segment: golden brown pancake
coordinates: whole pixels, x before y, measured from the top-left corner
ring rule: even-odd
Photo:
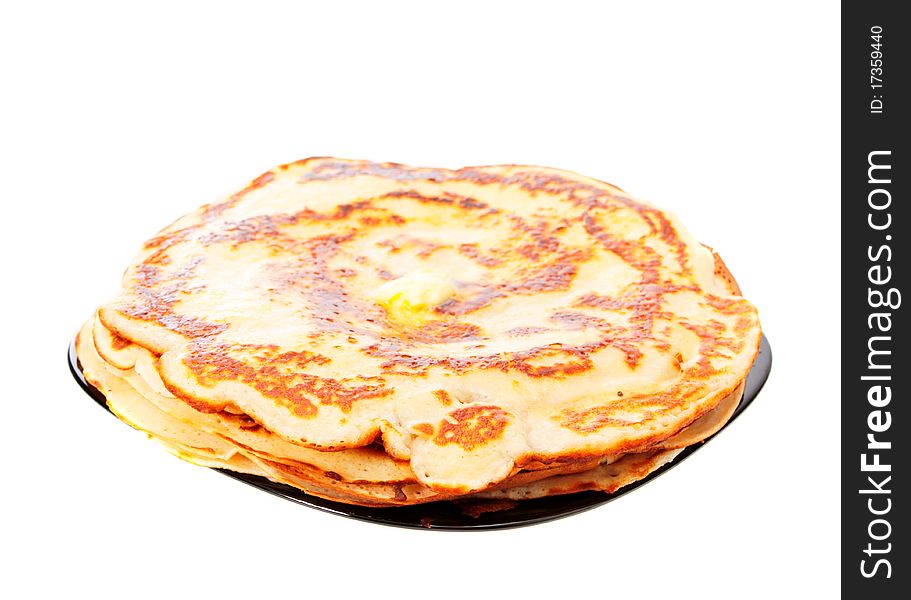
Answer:
[[[718,256],[692,238],[673,216],[634,199],[614,186],[564,171],[524,166],[473,167],[455,171],[332,159],[311,159],[273,169],[227,200],[184,216],[147,243],[126,272],[120,296],[100,308],[78,352],[83,364],[111,375],[103,386],[113,410],[132,423],[118,395],[133,397],[133,410],[147,416],[162,414],[234,450],[219,457],[320,495],[357,503],[400,504],[510,489],[529,497],[579,486],[608,490],[603,469],[613,462],[627,481],[675,456],[674,450],[702,440],[722,426],[736,407],[761,334],[757,315]],[[187,453],[205,455],[204,443],[171,427],[159,437]]]

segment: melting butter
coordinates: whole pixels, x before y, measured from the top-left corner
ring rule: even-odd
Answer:
[[[456,291],[452,281],[448,278],[426,269],[417,269],[407,274],[387,282],[378,288],[374,295],[375,301],[386,309],[390,317],[402,321],[420,321],[430,317],[433,309],[455,295]]]

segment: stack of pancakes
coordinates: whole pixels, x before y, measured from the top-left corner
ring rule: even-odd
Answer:
[[[351,504],[389,506],[462,498],[531,498],[589,490],[613,491],[643,477],[721,428],[736,408],[760,341],[756,309],[745,299],[717,254],[693,239],[673,216],[634,199],[614,186],[561,170],[523,166],[476,167],[452,170],[318,158],[277,167],[228,198],[182,217],[146,243],[125,274],[120,296],[99,308],[77,337],[77,353],[87,381],[103,392],[113,412],[181,458],[196,464],[261,475],[317,496]]]

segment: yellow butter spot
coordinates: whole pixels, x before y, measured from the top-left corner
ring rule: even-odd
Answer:
[[[450,279],[425,269],[418,269],[382,285],[374,294],[375,301],[384,307],[391,318],[401,321],[422,321],[430,317],[433,309],[455,295],[456,290]]]

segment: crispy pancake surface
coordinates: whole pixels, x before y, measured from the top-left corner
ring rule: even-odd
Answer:
[[[198,439],[168,422],[171,445],[213,461],[234,461],[244,469],[364,503],[422,501],[512,486],[510,497],[541,495],[590,484],[573,473],[602,469],[621,455],[640,453],[630,474],[674,457],[673,449],[700,439],[727,420],[758,348],[760,330],[755,308],[742,297],[720,260],[683,230],[677,219],[607,184],[564,171],[537,167],[503,166],[444,170],[322,158],[277,167],[229,198],[185,216],[147,242],[125,274],[121,296],[98,309],[97,319],[82,332],[96,343],[81,345],[79,358],[111,373],[107,391],[135,395],[132,412],[199,426],[214,441]],[[361,480],[324,476],[332,463],[364,465]],[[537,485],[527,472],[576,478]]]
[[[737,389],[716,408],[652,451],[567,463],[521,471],[482,493],[463,496],[439,493],[416,482],[407,466],[372,448],[321,452],[282,442],[269,432],[231,414],[201,414],[172,396],[163,387],[154,368],[154,356],[132,344],[131,353],[138,359],[134,368],[123,370],[101,357],[116,354],[117,350],[96,320],[85,325],[77,338],[76,347],[87,381],[103,392],[112,411],[125,422],[144,432],[176,457],[201,466],[221,468],[262,476],[331,500],[371,506],[393,506],[460,498],[526,499],[585,490],[599,490],[610,492],[644,477],[676,456],[677,451],[662,450],[701,441],[714,433],[726,422],[739,400],[741,390]]]

